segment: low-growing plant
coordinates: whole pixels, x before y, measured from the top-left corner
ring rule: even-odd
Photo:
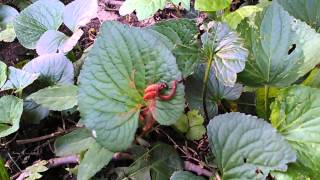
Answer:
[[[73,66],[65,54],[73,48],[83,32],[80,28],[96,16],[97,2],[76,0],[65,6],[57,0],[39,0],[23,10],[14,20],[14,28],[20,43],[27,48],[36,49],[40,56],[30,61],[20,69],[0,63],[0,90],[10,94],[0,98],[0,137],[8,136],[19,129],[20,119],[28,118],[29,123],[35,123],[45,118],[52,111],[63,111],[72,109],[80,112],[79,128],[55,140],[54,145],[55,154],[59,157],[72,157],[71,162],[80,164],[68,170],[82,180],[90,179],[104,167],[111,164],[123,152],[130,161],[130,166],[117,165],[105,170],[107,175],[115,175],[117,179],[206,179],[202,176],[224,180],[235,179],[318,179],[320,175],[320,140],[320,94],[319,71],[320,41],[318,12],[320,5],[317,0],[285,0],[263,1],[254,6],[245,6],[230,13],[231,0],[195,0],[195,6],[197,10],[209,12],[215,19],[206,21],[199,26],[195,20],[182,18],[162,21],[147,27],[134,27],[115,21],[103,22],[94,43]],[[120,10],[120,14],[126,14],[136,10],[139,19],[145,19],[164,6],[165,2],[145,2],[127,0]],[[162,127],[167,127],[186,144],[191,141],[208,142],[208,152],[204,152],[199,159],[191,157],[187,144],[181,148]],[[30,179],[36,179],[52,165],[52,161],[39,161],[22,172]],[[174,146],[156,140],[149,142],[153,133],[165,135]],[[63,23],[75,34],[69,38],[57,30]],[[243,102],[243,95],[250,95],[255,98],[251,104]],[[253,112],[242,107],[249,106],[255,107]],[[199,165],[190,166],[189,161],[196,161]],[[189,2],[181,2],[184,7],[189,7]],[[178,152],[186,156],[181,158]],[[172,2],[178,6],[180,2]]]

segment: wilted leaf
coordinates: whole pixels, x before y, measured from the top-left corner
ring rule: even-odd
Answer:
[[[77,105],[77,97],[76,99],[78,89],[77,86],[71,85],[65,86],[67,85],[63,86],[54,86],[45,88],[38,91],[34,93],[27,97],[27,99],[31,99],[35,101],[36,103],[41,105],[44,107],[48,108],[49,110],[60,111],[66,110],[71,108]]]
[[[269,124],[262,119],[259,119],[253,116],[237,113],[229,113],[217,116],[211,120],[207,128],[211,150],[215,157],[215,161],[222,174],[222,179],[226,180],[231,179],[259,179],[263,180],[268,174],[270,170],[276,170],[285,171],[287,168],[287,163],[294,162],[296,159],[295,153],[291,148],[289,144],[281,135],[277,134],[275,129]]]
[[[68,134],[63,136],[56,139],[54,144],[55,154],[57,156],[66,156],[76,154],[78,154],[90,148],[95,142],[94,138],[93,138],[91,133],[88,129],[84,128],[80,128],[75,130]]]
[[[159,22],[150,28],[165,36],[166,41],[170,44],[170,48],[175,56],[178,66],[184,77],[186,77],[190,75],[194,72],[195,68],[198,64],[199,60],[199,52],[197,40],[198,30],[195,21],[188,19],[180,19],[176,20],[170,20]]]
[[[98,1],[96,0],[74,0],[66,6],[63,16],[63,21],[64,23],[71,31],[76,32],[80,27],[85,25],[90,22],[90,20],[96,17],[97,17],[98,7]]]
[[[0,90],[6,81],[7,79],[7,68],[6,64],[1,61],[0,62]]]
[[[288,86],[294,82],[300,77],[304,75],[311,70],[320,62],[319,55],[320,57],[320,34],[316,33],[313,29],[303,22],[292,17],[274,0],[269,7],[265,8],[265,10],[256,14],[253,22],[244,22],[239,25],[238,28],[241,32],[242,36],[246,41],[246,45],[251,52],[244,71],[238,75],[241,81],[250,86],[262,86],[267,85],[272,86],[283,87]]]
[[[289,142],[297,154],[297,163],[299,171],[303,174],[309,175],[318,178],[320,175],[320,130],[319,132],[320,124],[320,90],[318,89],[300,85],[301,86],[293,86],[282,90],[278,97],[276,99],[271,105],[272,112],[270,117],[272,124]]]
[[[191,173],[192,172],[184,171],[175,171],[170,178],[170,180],[204,180],[206,179],[200,176],[197,176]]]
[[[27,167],[26,170],[25,170],[28,175],[28,177],[24,179],[27,180],[36,180],[41,178],[43,176],[39,173],[47,171],[49,169],[45,166],[47,165],[47,161],[43,161],[45,160],[41,161],[40,161],[36,163],[31,166]]]
[[[134,11],[135,11],[139,21],[144,20],[154,15],[158,10],[162,10],[165,6],[168,1],[168,0],[147,0],[149,1],[143,0],[126,0],[122,5],[119,10],[120,15],[124,16],[125,15],[132,13]],[[188,10],[190,9],[190,1],[188,0],[171,0],[168,2],[171,2],[178,6],[179,6],[180,2],[183,7]]]
[[[23,107],[23,101],[13,96],[4,96],[0,98],[0,137],[4,137],[11,134],[15,132],[19,129],[20,118],[22,113]]]
[[[195,0],[195,9],[201,11],[216,11],[225,9],[229,7],[230,7],[232,0]]]
[[[6,82],[2,87],[1,89],[2,91],[7,90],[14,89],[16,93],[17,92],[21,91],[28,86],[34,82],[39,76],[39,74],[37,73],[30,73],[23,70],[17,69],[13,67],[9,67],[9,73],[8,78]]]
[[[97,172],[98,172],[106,165],[107,165],[112,158],[114,153],[111,152],[104,148],[100,145],[97,143],[93,143],[89,148],[89,149],[85,154],[83,159],[80,163],[77,176],[77,180],[87,180],[94,176]]]
[[[142,98],[144,89],[151,84],[157,83],[161,81],[169,83],[174,80],[180,80],[181,74],[176,64],[174,56],[170,52],[154,35],[143,29],[131,27],[115,22],[107,22],[103,24],[99,35],[83,66],[80,76],[79,83],[79,93],[78,98],[81,115],[86,127],[96,131],[97,135],[97,141],[105,147],[113,151],[118,151],[127,149],[133,141],[135,132],[138,126],[138,119],[141,107],[148,104]],[[170,125],[175,123],[182,113],[184,108],[184,88],[182,84],[178,84],[177,90],[172,100],[168,101],[156,100],[156,105],[155,109],[152,113],[158,122],[163,125]]]
[[[62,17],[64,9],[63,3],[58,0],[41,0],[32,4],[22,11],[16,18],[14,24],[14,28],[18,39],[21,44],[25,47],[31,49],[36,49],[36,44],[42,35],[48,30],[57,30],[62,23]]]
[[[277,0],[278,3],[287,11],[293,16],[296,18],[301,20],[305,22],[311,26],[315,29],[318,30],[320,26],[320,10],[319,12],[320,5],[320,1],[316,0]]]
[[[245,68],[245,64],[248,56],[248,51],[244,47],[243,40],[235,33],[237,32],[230,31],[229,27],[225,24],[218,22],[211,22],[208,32],[202,33],[201,40],[203,45],[202,49],[204,58],[208,61],[212,59],[212,67],[218,80],[223,83],[227,86],[234,86],[237,79],[237,73],[241,72]]]
[[[217,102],[223,99],[230,100],[235,100],[239,98],[242,92],[243,88],[241,84],[235,84],[234,87],[230,87],[226,86],[215,77],[214,69],[211,69],[208,83],[207,96],[207,107],[209,118],[211,118],[216,115],[218,111]],[[202,97],[203,79],[205,72],[205,64],[200,64],[197,69],[195,73],[187,79],[186,86],[186,98],[190,108],[199,110],[204,116]]]

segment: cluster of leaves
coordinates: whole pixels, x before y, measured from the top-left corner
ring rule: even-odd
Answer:
[[[27,48],[35,49],[40,56],[28,62],[22,69],[8,67],[0,61],[0,90],[16,94],[0,97],[0,137],[4,137],[18,130],[21,117],[27,117],[33,124],[48,116],[50,111],[63,111],[77,107],[81,115],[80,123],[85,126],[55,140],[55,152],[57,156],[80,155],[80,165],[70,171],[77,174],[78,179],[89,179],[110,162],[116,153],[124,151],[132,155],[134,162],[128,167],[118,167],[113,170],[120,179],[204,179],[184,170],[182,160],[174,149],[167,144],[157,143],[148,148],[133,143],[142,125],[139,121],[143,108],[149,107],[155,121],[162,126],[171,126],[182,136],[189,140],[200,140],[206,133],[209,141],[210,153],[214,158],[212,167],[222,179],[265,179],[269,174],[278,179],[317,179],[320,175],[319,129],[320,119],[320,71],[317,66],[320,62],[320,36],[317,32],[320,26],[318,15],[320,4],[317,0],[287,0],[263,1],[255,6],[245,6],[233,12],[228,11],[232,0],[195,0],[195,6],[197,10],[215,13],[216,20],[202,25],[200,32],[195,21],[188,19],[179,19],[163,21],[146,28],[131,27],[118,22],[104,22],[93,45],[80,61],[85,61],[78,77],[75,68],[65,54],[72,50],[84,32],[80,28],[96,16],[97,4],[95,0],[76,0],[65,6],[59,0],[39,0],[27,7],[20,14],[7,5],[0,5],[0,21],[0,39],[7,41],[5,34],[16,35],[20,43]],[[120,9],[120,14],[127,14],[136,10],[139,19],[145,19],[164,6],[167,1],[155,1],[127,0]],[[163,82],[170,84],[174,81],[179,82],[171,100],[166,100],[156,97],[154,101],[144,99],[144,91],[148,86]],[[218,115],[224,111],[237,111],[241,94],[247,90],[255,95],[257,117],[238,112],[231,112]],[[27,169],[33,179],[41,177],[39,173],[48,170],[44,160]],[[70,38],[58,30],[62,23],[74,33]],[[188,9],[190,2],[171,1]],[[225,104],[237,106],[231,110],[224,108]],[[169,93],[169,87],[160,93]]]

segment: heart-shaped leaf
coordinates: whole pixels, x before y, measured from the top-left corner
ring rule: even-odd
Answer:
[[[28,86],[34,82],[39,76],[39,74],[37,73],[30,73],[26,71],[14,68],[15,67],[9,67],[9,72],[8,79],[1,89],[2,91],[7,90],[14,89],[16,93],[17,92],[21,91]]]
[[[77,180],[87,180],[91,178],[92,177],[106,165],[109,163],[112,158],[114,153],[113,153],[102,147],[102,146],[95,142],[90,146],[88,150],[85,154],[84,157],[79,166],[77,177]]]
[[[277,134],[275,129],[269,124],[262,119],[259,119],[253,116],[237,113],[229,113],[217,116],[211,120],[207,128],[211,150],[215,157],[215,162],[217,163],[218,167],[222,174],[222,179],[226,180],[231,179],[259,179],[263,180],[268,174],[270,170],[276,170],[285,171],[287,168],[287,163],[294,162],[296,159],[295,153],[291,148],[289,144],[281,135]]]
[[[6,64],[1,61],[0,62],[0,88],[2,88],[2,87],[6,81],[7,77],[7,68]]]
[[[202,49],[204,58],[208,61],[212,61],[212,67],[214,70],[216,77],[227,86],[234,86],[237,79],[237,73],[243,71],[248,55],[248,51],[244,47],[243,41],[235,32],[231,31],[227,25],[219,22],[211,22],[209,25],[209,29],[201,36],[201,40],[203,45]]]
[[[300,85],[301,86],[293,86],[282,90],[278,97],[276,99],[271,105],[272,112],[270,118],[273,126],[286,138],[297,153],[299,169],[300,173],[312,175],[314,177],[320,177],[320,130],[319,132],[320,124],[320,90],[318,89]]]
[[[58,0],[40,0],[32,4],[22,11],[16,18],[14,24],[14,28],[18,39],[21,44],[25,47],[31,49],[36,49],[36,44],[42,35],[48,30],[57,30],[62,23],[62,17],[64,9],[64,4]]]
[[[277,0],[278,3],[287,11],[293,16],[296,18],[301,20],[305,22],[315,29],[318,30],[320,27],[320,10],[319,12],[320,5],[320,1],[316,0]]]
[[[230,100],[235,100],[239,98],[242,92],[243,88],[241,84],[236,84],[232,87],[226,86],[216,78],[213,67],[210,72],[208,84],[207,95],[207,109],[209,118],[211,118],[218,113],[217,102],[223,99]],[[187,78],[186,89],[186,98],[190,108],[192,109],[196,109],[200,111],[202,115],[204,115],[202,93],[203,83],[203,79],[205,72],[205,64],[200,64],[197,69],[195,73],[191,76]]]
[[[191,173],[192,172],[184,171],[178,171],[174,172],[170,178],[170,180],[204,180],[206,179],[200,176],[197,176]]]
[[[20,118],[23,110],[23,101],[20,99],[13,96],[4,96],[0,98],[0,137],[4,137],[11,134],[15,132],[19,129]]]
[[[164,44],[160,42],[158,38],[148,31],[143,29],[130,27],[116,22],[107,22],[103,24],[99,35],[83,66],[79,80],[79,93],[78,98],[81,115],[86,127],[96,131],[97,141],[109,150],[116,151],[128,149],[133,140],[135,132],[138,126],[138,119],[141,107],[151,105],[143,100],[143,93],[145,88],[149,85],[163,81],[169,83],[175,80],[181,80],[181,74],[178,68],[174,57]],[[157,99],[155,105],[155,109],[152,114],[158,122],[163,125],[170,125],[175,123],[182,113],[184,108],[184,88],[182,84],[178,84],[176,92],[172,100],[168,101]]]
[[[199,61],[199,53],[197,40],[198,30],[195,21],[187,19],[180,19],[176,20],[170,20],[159,22],[150,28],[160,33],[166,37],[167,43],[170,43],[170,47],[174,55],[175,55],[178,66],[182,73],[184,77],[186,77],[193,73],[195,68]]]
[[[90,20],[96,17],[97,17],[98,8],[98,4],[97,0],[74,0],[66,6],[63,16],[63,21],[64,23],[71,31],[76,32],[80,27],[85,25],[90,22]]]
[[[78,89],[77,86],[71,85],[67,86],[54,86],[42,89],[34,93],[27,97],[27,99],[31,99],[35,101],[36,103],[41,105],[44,107],[48,108],[49,110],[60,111],[66,110],[71,108],[77,105],[77,100],[76,98]]]
[[[72,63],[62,54],[55,53],[53,54],[48,54],[42,55],[32,60],[26,64],[23,68],[23,70],[28,72],[31,73],[40,73],[39,79],[40,83],[46,84],[47,86],[54,85],[72,85],[74,82],[74,71]]]
[[[317,33],[305,23],[298,20],[291,16],[275,1],[273,1],[270,6],[263,11],[256,14],[253,22],[244,22],[239,25],[238,28],[241,32],[242,37],[246,40],[246,45],[251,52],[244,72],[240,73],[240,80],[250,86],[262,86],[267,85],[272,86],[283,87],[288,86],[294,82],[300,77],[304,75],[311,70],[320,62],[319,55],[320,57],[320,34]]]

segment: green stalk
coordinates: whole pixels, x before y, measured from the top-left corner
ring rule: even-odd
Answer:
[[[210,57],[208,61],[208,64],[206,68],[203,84],[204,84],[203,87],[203,95],[202,93],[203,107],[204,111],[206,120],[209,121],[209,116],[207,110],[206,102],[208,82],[211,68],[213,59],[211,54]]]
[[[264,103],[265,108],[264,106],[265,112],[265,120],[268,121],[269,121],[269,113],[270,115],[269,108],[270,108],[269,105],[270,107],[269,100],[269,88],[271,88],[267,85],[265,85],[264,88],[265,92],[264,90],[264,99],[265,105]]]

